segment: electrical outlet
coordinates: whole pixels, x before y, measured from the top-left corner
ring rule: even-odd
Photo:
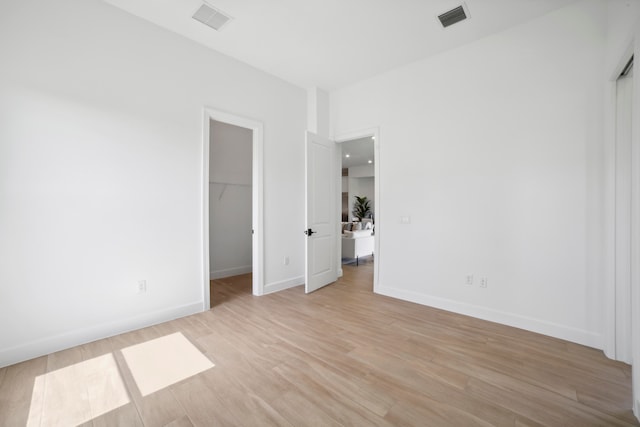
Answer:
[[[465,282],[467,286],[472,286],[473,284],[473,275],[467,275],[466,278],[466,282]]]
[[[283,260],[284,265],[289,265],[290,261],[290,260],[289,256],[285,256]]]
[[[482,279],[481,277],[480,287],[483,288],[487,288],[488,286],[488,279],[484,277]]]
[[[138,283],[138,293],[145,293],[147,290],[147,285],[146,280],[139,280]]]

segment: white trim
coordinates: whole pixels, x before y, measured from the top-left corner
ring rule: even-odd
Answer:
[[[485,320],[518,328],[550,336],[595,348],[601,348],[603,338],[598,334],[588,331],[511,313],[443,298],[387,287],[379,287],[377,293],[399,299]]]
[[[640,37],[640,27],[637,23],[634,33],[626,43],[627,47],[620,56],[618,64],[611,72],[605,88],[605,153],[608,157],[605,166],[605,250],[604,257],[605,261],[604,338],[603,342],[605,355],[613,359],[621,359],[616,350],[617,346],[616,339],[617,332],[616,321],[616,286],[615,215],[616,204],[615,195],[615,186],[616,166],[611,157],[615,158],[616,128],[616,81],[632,54],[636,58],[640,58],[640,46],[634,42]],[[640,98],[640,73],[633,72],[632,124],[631,183],[631,321],[632,328],[631,333],[633,409],[636,418],[640,418],[640,328],[636,325],[640,325],[640,201],[640,146],[640,114],[638,102]]]
[[[140,315],[125,319],[100,324],[86,328],[79,329],[29,342],[0,351],[0,368],[27,360],[98,340],[172,320],[178,318],[201,312],[201,301],[191,303]]]
[[[617,351],[620,346],[616,339],[617,335],[617,290],[618,286],[616,282],[618,264],[616,252],[616,237],[618,225],[616,221],[616,213],[622,200],[618,200],[616,196],[617,167],[616,160],[617,118],[617,80],[630,58],[634,53],[634,38],[627,41],[627,47],[619,58],[618,62],[609,75],[609,79],[605,83],[604,130],[605,137],[604,152],[604,227],[603,242],[604,246],[603,261],[604,301],[603,316],[604,320],[603,337],[603,351],[607,357],[617,360],[625,360],[624,356]],[[638,165],[632,163],[631,169],[632,179]],[[637,84],[636,73],[634,73],[634,92]],[[636,128],[632,116],[632,130]],[[634,138],[635,131],[632,131],[632,139]],[[632,231],[635,226],[631,224]],[[633,102],[635,105],[635,93]],[[632,181],[632,192],[634,186]]]
[[[383,203],[380,190],[381,175],[380,136],[380,131],[378,126],[359,130],[340,133],[332,139],[337,143],[342,143],[351,140],[367,137],[375,137],[374,148],[374,174],[375,218],[376,225],[375,230],[374,252],[376,259],[374,266],[373,289],[374,293],[378,293],[379,284],[381,251],[381,236],[384,232],[383,222]],[[341,265],[341,233],[338,233],[336,245],[338,257],[338,265]],[[341,190],[337,192],[340,201],[337,205],[337,216],[341,217]],[[336,184],[338,187],[341,182],[341,173]],[[341,156],[337,161],[341,161]],[[337,167],[340,171],[342,167]]]
[[[288,279],[281,281],[270,283],[265,285],[264,290],[264,295],[280,291],[294,287],[300,286],[305,284],[305,280],[304,276],[300,276],[294,278]]]
[[[631,275],[631,347],[632,358],[632,389],[634,405],[634,415],[640,420],[640,286],[640,166],[640,72],[633,72],[633,81],[632,114],[631,122],[632,126],[631,169]],[[635,58],[640,58],[640,44],[634,41],[640,39],[640,25],[636,24],[634,35],[633,49]]]
[[[202,162],[203,168],[201,172],[203,178],[202,185],[202,197],[203,201],[202,208],[203,213],[202,220],[202,232],[203,270],[202,280],[204,285],[203,292],[202,311],[210,310],[210,281],[209,277],[210,271],[210,267],[209,226],[209,168],[210,146],[210,116],[205,107],[203,114],[203,151],[203,160]]]
[[[261,122],[211,108],[205,107],[203,125],[203,169],[202,173],[203,197],[203,279],[203,310],[208,310],[210,306],[210,299],[209,280],[210,275],[209,256],[209,198],[208,194],[209,178],[209,121],[213,120],[245,128],[252,130],[252,225],[254,231],[252,249],[253,295],[264,295],[263,265],[264,243],[263,208],[264,190],[263,184],[264,138],[263,124]]]
[[[616,81],[606,81],[605,104],[604,131],[606,136],[603,149],[604,161],[603,204],[604,202],[603,217],[604,228],[603,233],[603,268],[604,304],[603,317],[604,321],[603,340],[603,350],[606,356],[612,359],[616,359],[616,294],[615,289],[616,261],[615,254],[616,238],[616,225],[615,221],[616,211],[615,183],[616,179],[616,152],[615,148],[616,130]]]
[[[210,280],[218,279],[235,276],[245,274],[252,273],[252,265],[247,265],[243,266],[218,270],[212,271],[210,273]]]

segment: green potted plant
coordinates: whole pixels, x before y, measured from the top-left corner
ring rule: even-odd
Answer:
[[[371,216],[370,200],[365,196],[359,197],[361,196],[354,196],[356,200],[354,204],[354,209],[352,212],[354,216],[358,218],[359,221],[362,221],[363,218],[367,218]]]

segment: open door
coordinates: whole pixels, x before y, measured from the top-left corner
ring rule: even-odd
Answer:
[[[337,232],[335,203],[336,197],[335,143],[307,131],[306,145],[306,228],[303,232],[307,235],[306,253],[305,284],[305,292],[309,293],[337,280],[336,249]]]

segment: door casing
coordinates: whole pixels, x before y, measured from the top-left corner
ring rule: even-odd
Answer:
[[[210,309],[210,304],[209,225],[209,164],[210,142],[210,119],[252,130],[252,227],[253,231],[252,246],[252,294],[258,296],[264,294],[264,237],[263,214],[263,167],[264,157],[263,124],[258,121],[211,108],[205,107],[203,113],[203,151],[202,174],[202,247],[203,282],[203,311]]]

